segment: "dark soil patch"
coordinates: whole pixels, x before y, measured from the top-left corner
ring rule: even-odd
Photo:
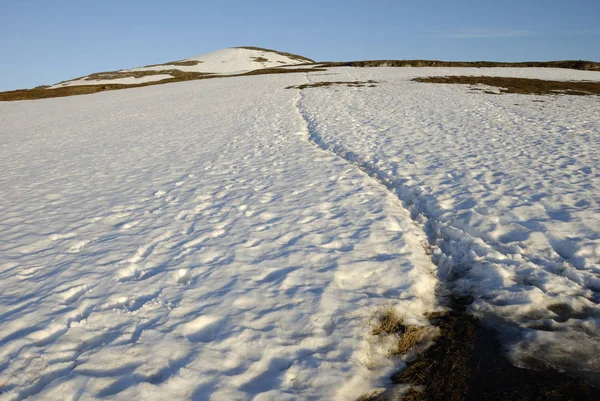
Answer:
[[[175,69],[171,69],[169,70],[152,70],[130,71],[116,71],[97,73],[91,74],[87,76],[87,80],[104,80],[126,78],[140,78],[148,76],[161,75],[167,74],[172,76],[175,78],[188,78],[184,80],[194,79],[198,79],[198,77],[203,77],[211,74],[210,73],[192,72],[188,72]]]
[[[183,61],[177,61],[169,63],[165,63],[165,65],[185,66],[192,66],[197,65],[203,63],[203,61],[195,60],[185,60]]]
[[[261,51],[274,53],[287,57],[300,63],[314,63],[314,60],[310,59],[306,57],[295,54],[284,52],[282,52],[275,50],[263,48],[251,46],[240,46],[236,48],[244,49]]]
[[[193,60],[183,60],[181,61],[175,61],[158,64],[147,65],[143,68],[162,66],[168,66],[172,65],[177,66],[192,66],[197,65],[201,63],[203,63],[203,61]]]
[[[492,62],[486,61],[464,62],[459,61],[455,62],[442,61],[438,60],[367,60],[365,61],[335,62],[330,62],[320,63],[325,67],[342,67],[346,66],[355,67],[476,67],[480,68],[497,67],[513,67],[520,68],[524,67],[545,68],[562,68],[579,70],[600,71],[600,63],[596,62],[580,60],[549,61],[547,62],[517,62],[513,63],[505,62]]]
[[[267,68],[256,70],[234,76],[246,76],[261,75],[274,74],[297,73],[304,73],[311,72],[326,71],[325,69],[317,68],[311,67],[313,68],[290,68],[275,67],[271,68]]]
[[[105,84],[83,85],[68,86],[51,89],[43,88],[26,89],[4,92],[0,92],[0,101],[30,100],[79,95],[96,93],[105,91],[147,86],[167,83],[212,78],[212,74],[193,72],[185,72],[178,70],[166,70],[162,71],[147,71],[95,73],[88,76],[91,80],[100,80],[133,77],[137,78],[151,75],[166,74],[172,75],[172,78],[167,78],[163,80],[146,82],[138,84]]]
[[[497,333],[484,327],[461,308],[456,308],[454,312],[443,315],[439,314],[429,317],[433,324],[438,326],[441,332],[435,343],[415,360],[405,369],[393,375],[391,380],[395,383],[405,383],[416,386],[425,386],[424,392],[420,393],[414,390],[400,399],[406,400],[449,401],[560,401],[583,401],[600,400],[600,391],[582,380],[571,378],[554,371],[539,371],[519,368],[512,365],[504,356],[497,338]],[[372,400],[380,399],[372,396]]]
[[[310,83],[286,87],[285,89],[301,89],[314,88],[334,86],[338,86],[357,87],[366,87],[364,86],[372,87],[376,87],[374,85],[377,81],[370,80],[368,81],[350,81],[332,82],[326,81],[328,82],[322,82]],[[313,71],[325,71],[322,69],[314,69]]]
[[[262,57],[252,57],[253,61],[261,63],[264,63],[270,61],[266,58]]]
[[[164,74],[171,74],[173,78],[130,85],[120,84],[106,84],[88,85],[68,86],[52,89],[46,89],[47,86],[30,89],[24,89],[4,92],[0,92],[0,101],[32,100],[79,95],[90,94],[106,91],[142,87],[161,84],[194,80],[224,78],[235,76],[246,76],[270,74],[305,73],[305,72],[324,71],[324,69],[314,68],[298,68],[294,69],[272,68],[268,68],[235,75],[215,75],[207,73],[191,72],[186,72],[178,70],[150,71],[122,72],[124,73],[114,72],[93,74],[89,77],[97,77],[94,79],[115,79],[110,77],[122,78],[130,76],[136,77],[149,75]]]
[[[534,79],[502,77],[480,76],[450,76],[446,77],[432,77],[416,78],[412,81],[427,83],[453,84],[474,85],[485,85],[494,87],[498,87],[501,93],[509,93],[539,95],[563,94],[570,95],[600,95],[600,82],[588,81],[554,81]]]

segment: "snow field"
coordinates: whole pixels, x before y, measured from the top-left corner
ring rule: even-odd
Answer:
[[[295,107],[300,93],[282,88],[303,81],[302,75],[280,75],[184,83],[44,101],[0,103],[3,171],[0,204],[3,211],[0,310],[0,382],[3,400],[40,399],[190,399],[194,400],[349,399],[381,382],[395,365],[369,336],[368,318],[378,307],[391,303],[412,324],[427,324],[421,313],[436,308],[434,267],[422,246],[427,240],[409,218],[399,201],[361,171],[309,143],[306,125]]]
[[[600,73],[547,69],[404,69],[382,68],[358,69],[336,69],[338,76],[309,74],[309,81],[348,80],[380,80],[376,88],[343,88],[332,90],[306,90],[300,106],[310,122],[311,135],[317,145],[341,157],[378,180],[401,199],[430,238],[440,279],[457,295],[474,296],[471,312],[500,329],[516,364],[564,369],[598,383],[600,339],[600,174],[597,167],[600,144],[600,105],[595,97],[502,95],[498,96],[469,92],[468,86],[415,83],[407,80],[417,75],[499,75],[546,79],[579,79],[600,80]]]
[[[39,101],[0,103],[1,216],[0,225],[0,400],[182,399],[201,400],[350,400],[386,382],[389,372],[404,362],[387,358],[385,345],[370,336],[369,318],[377,308],[392,304],[410,324],[428,324],[422,313],[437,309],[450,291],[475,298],[470,311],[501,330],[502,340],[516,363],[529,366],[550,365],[593,380],[599,374],[600,195],[598,165],[600,105],[595,97],[543,97],[473,93],[466,86],[411,83],[412,77],[435,75],[499,75],[562,80],[600,79],[599,73],[546,69],[337,68],[324,72],[206,80]],[[282,88],[307,82],[377,80],[376,88],[329,87],[299,91]]]

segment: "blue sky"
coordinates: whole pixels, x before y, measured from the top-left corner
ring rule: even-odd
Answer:
[[[157,63],[190,57],[226,47],[252,45],[296,53],[321,61],[340,61],[374,59],[495,60],[506,61],[580,59],[600,61],[600,0],[481,0],[475,1],[453,0],[394,0],[298,1],[224,0],[220,1],[156,0],[0,0],[0,91],[53,83],[89,73]]]

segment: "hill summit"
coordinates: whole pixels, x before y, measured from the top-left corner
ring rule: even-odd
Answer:
[[[181,60],[124,70],[96,73],[66,81],[61,82],[50,87],[52,89],[70,86],[95,85],[136,85],[149,82],[155,82],[188,76],[217,75],[237,75],[267,68],[271,68],[310,63],[314,63],[311,59],[298,55],[256,47],[233,47],[207,53],[203,55]]]

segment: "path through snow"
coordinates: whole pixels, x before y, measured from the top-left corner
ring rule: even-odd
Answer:
[[[329,90],[306,90],[299,107],[309,125],[312,141],[322,149],[337,155],[374,178],[405,203],[414,221],[421,225],[434,249],[433,260],[438,266],[438,276],[456,295],[474,297],[471,312],[499,328],[515,362],[527,366],[552,366],[598,382],[600,375],[600,259],[600,173],[597,168],[600,149],[600,105],[595,97],[502,95],[498,96],[469,92],[468,87],[455,85],[427,85],[409,81],[412,76],[481,73],[475,69],[352,69],[336,77],[310,74],[314,81],[347,80],[380,80],[376,88],[347,88],[339,86]],[[551,70],[486,69],[485,74],[556,79],[600,79],[600,74]]]

